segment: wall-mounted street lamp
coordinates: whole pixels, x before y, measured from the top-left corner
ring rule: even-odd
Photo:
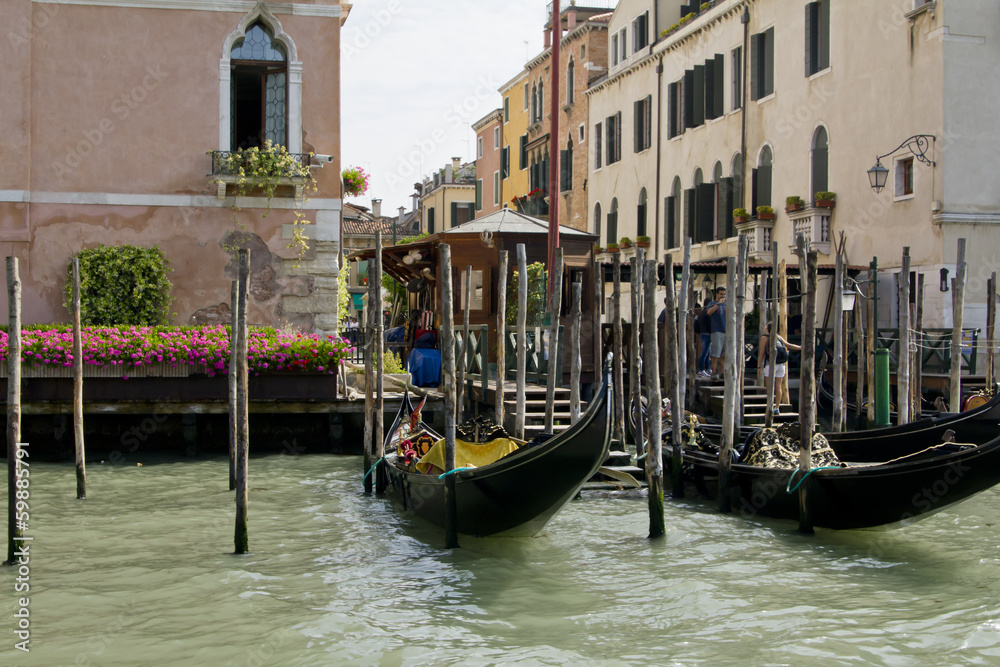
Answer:
[[[871,186],[876,193],[880,193],[886,184],[889,171],[881,163],[881,159],[893,155],[906,147],[917,160],[929,166],[933,166],[937,164],[927,157],[927,150],[936,140],[936,136],[920,134],[910,137],[896,148],[888,153],[877,157],[876,165],[867,171]]]
[[[945,267],[940,269],[940,281],[939,288],[940,292],[945,292],[949,291],[949,282],[948,278],[949,274],[949,269]]]
[[[850,312],[854,310],[857,296],[857,292],[846,287],[842,293],[842,312]]]

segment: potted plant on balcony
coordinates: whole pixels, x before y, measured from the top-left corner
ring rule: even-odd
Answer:
[[[363,195],[368,189],[370,180],[370,176],[361,168],[352,166],[343,170],[342,175],[344,194],[351,197],[357,197]]]
[[[636,246],[642,248],[649,248],[651,244],[650,237],[645,235],[639,235],[636,239]]]
[[[605,252],[604,248],[598,244],[594,244],[593,249],[594,254],[599,254]]]
[[[815,203],[817,207],[834,209],[836,202],[836,193],[825,191],[816,192],[815,199]]]
[[[628,237],[622,237],[619,242],[620,249],[629,249],[632,245],[632,240]]]
[[[619,245],[613,242],[607,244],[606,250],[608,253],[612,253],[616,254],[620,252]]]
[[[793,212],[803,210],[804,206],[804,202],[801,197],[797,196],[787,196],[786,199],[786,212],[790,213]]]
[[[734,223],[738,224],[747,222],[750,218],[748,211],[744,208],[735,208],[733,212]]]
[[[758,206],[756,209],[758,220],[774,220],[775,216],[774,209],[769,206]]]

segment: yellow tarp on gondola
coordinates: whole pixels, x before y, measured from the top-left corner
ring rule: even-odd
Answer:
[[[507,438],[499,438],[485,443],[470,443],[459,439],[455,440],[456,467],[483,467],[518,449],[518,445],[513,441]],[[427,474],[432,466],[444,471],[445,467],[445,447],[444,438],[435,443],[429,451],[416,465],[419,472]]]

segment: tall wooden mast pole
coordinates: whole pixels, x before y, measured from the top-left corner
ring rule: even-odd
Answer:
[[[559,246],[559,194],[560,184],[559,180],[560,170],[559,133],[560,90],[561,13],[559,0],[553,0],[553,10],[551,22],[551,75],[550,166],[548,195],[549,199],[549,221],[548,232],[549,242],[547,267],[554,267],[556,259],[556,250]],[[549,270],[548,293],[551,299],[555,285],[555,276]]]

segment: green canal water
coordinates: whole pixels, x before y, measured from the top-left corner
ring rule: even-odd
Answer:
[[[89,465],[87,502],[75,501],[73,467],[41,463],[30,467],[30,654],[15,650],[15,570],[1,569],[0,665],[859,665],[921,665],[1000,664],[1000,497],[995,491],[898,531],[796,534],[795,526],[720,515],[709,505],[667,502],[667,538],[648,541],[645,498],[594,493],[570,504],[537,539],[463,539],[463,549],[446,551],[439,531],[399,521],[387,501],[359,493],[361,460],[357,457],[275,455],[251,460],[250,556],[232,556],[233,508],[225,460],[147,462],[141,467]]]

